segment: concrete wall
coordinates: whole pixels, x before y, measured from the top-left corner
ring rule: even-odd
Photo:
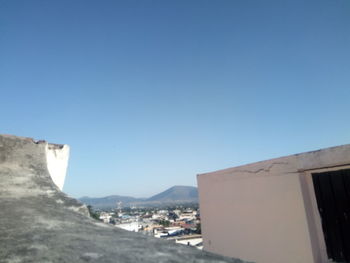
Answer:
[[[313,262],[327,262],[322,230],[314,196],[310,171],[317,169],[340,169],[344,166],[350,164],[350,145],[332,148],[265,161],[247,165],[199,175],[198,180],[204,250],[228,256],[235,256],[247,260],[261,263],[288,262],[308,263]]]

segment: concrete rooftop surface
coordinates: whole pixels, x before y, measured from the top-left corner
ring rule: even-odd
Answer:
[[[243,262],[241,260],[228,258],[201,251],[194,248],[176,244],[137,233],[128,232],[99,222],[89,217],[87,208],[78,201],[65,195],[54,183],[50,175],[47,165],[47,151],[49,144],[44,141],[35,141],[29,138],[19,137],[8,135],[0,135],[0,262],[18,263],[23,262],[76,262],[144,262]]]

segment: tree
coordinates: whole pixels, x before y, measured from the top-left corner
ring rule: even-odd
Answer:
[[[90,205],[87,206],[90,216],[91,217],[97,220],[100,220],[99,215],[100,214],[94,211],[93,210],[92,206]]]
[[[196,232],[195,230],[196,234],[201,234],[201,223],[198,223],[196,226]]]
[[[160,219],[159,224],[164,226],[165,227],[169,227],[170,225],[170,221],[166,220],[161,220]]]

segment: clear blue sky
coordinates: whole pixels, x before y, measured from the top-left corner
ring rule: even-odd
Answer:
[[[0,67],[1,111],[0,132],[42,139],[56,143],[65,143],[71,145],[71,156],[64,191],[73,196],[102,196],[115,194],[147,197],[174,185],[196,185],[196,174],[281,156],[333,146],[350,143],[350,0],[319,0],[315,1],[295,0],[197,0],[81,1],[77,0],[37,1],[0,0]]]

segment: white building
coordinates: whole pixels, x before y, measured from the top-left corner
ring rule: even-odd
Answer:
[[[136,232],[140,232],[139,231],[142,227],[142,225],[137,222],[132,222],[128,223],[117,224],[114,226],[128,231]]]

